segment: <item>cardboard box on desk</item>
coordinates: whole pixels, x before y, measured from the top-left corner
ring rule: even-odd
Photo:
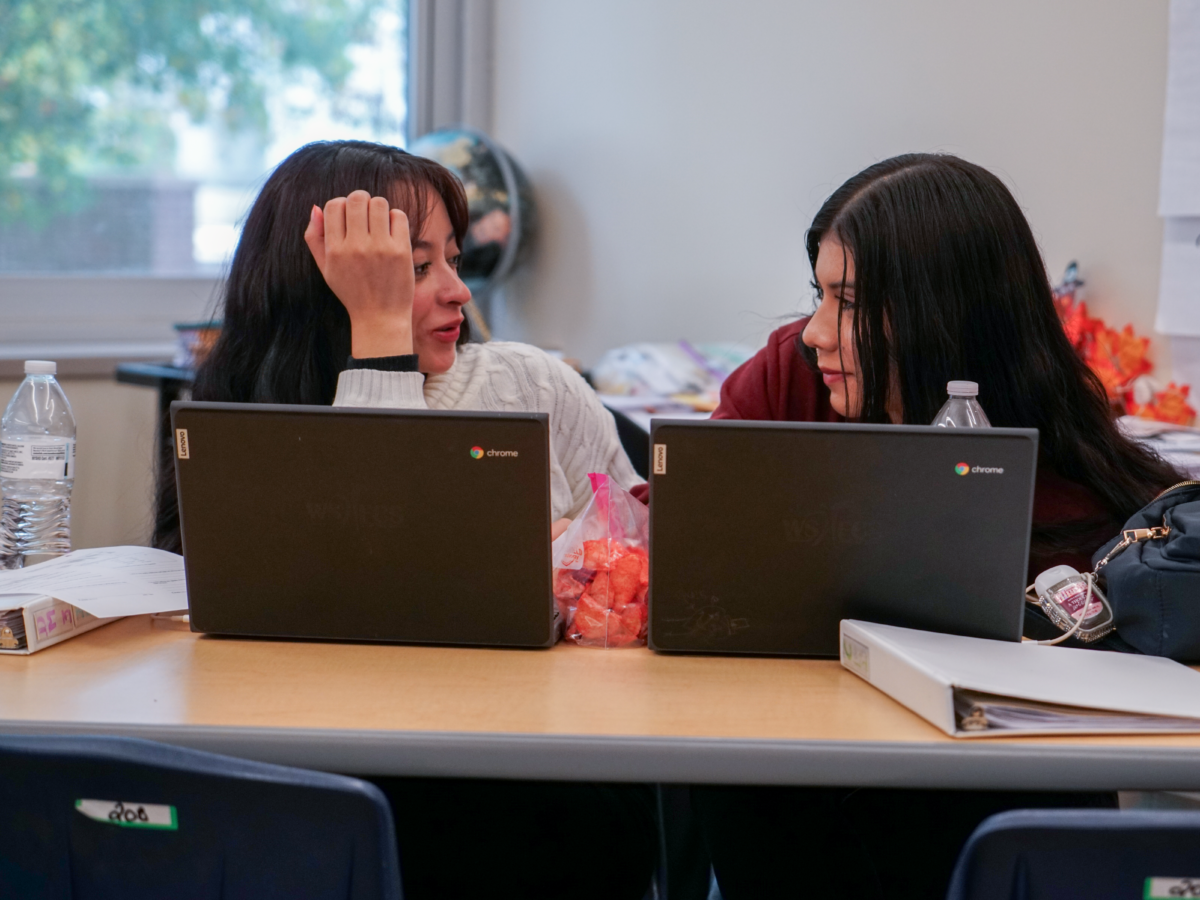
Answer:
[[[81,634],[120,618],[99,618],[56,598],[46,595],[23,595],[19,606],[13,603],[15,597],[4,598],[9,608],[0,610],[0,655],[27,655]]]

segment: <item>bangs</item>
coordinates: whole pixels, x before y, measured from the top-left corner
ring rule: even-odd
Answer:
[[[410,240],[415,242],[421,235],[433,197],[441,199],[447,211],[459,249],[463,246],[469,223],[469,212],[464,188],[455,175],[436,163],[422,158],[409,156],[408,160],[428,165],[404,166],[408,171],[403,172],[381,191],[379,195],[388,196],[392,206],[405,212],[410,225]]]

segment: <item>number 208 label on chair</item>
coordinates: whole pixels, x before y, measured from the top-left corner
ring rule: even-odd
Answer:
[[[1145,879],[1143,900],[1173,900],[1173,898],[1200,898],[1200,877],[1187,878],[1173,877],[1150,877]]]
[[[178,830],[178,821],[176,809],[173,805],[90,799],[80,799],[75,801],[75,809],[92,820],[123,827],[165,830]]]

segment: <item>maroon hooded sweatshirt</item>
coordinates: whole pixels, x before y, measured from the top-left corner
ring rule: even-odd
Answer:
[[[714,419],[816,422],[837,422],[845,420],[830,406],[829,393],[818,372],[809,366],[798,350],[799,337],[808,320],[804,318],[777,329],[770,336],[766,346],[728,376],[722,387],[720,402],[713,415]],[[1120,530],[1121,526],[1087,487],[1062,477],[1043,462],[1038,461],[1032,522],[1034,527],[1095,523],[1095,529],[1084,542],[1088,545],[1086,552],[1030,553],[1029,582],[1039,573],[1055,565],[1070,565],[1082,572],[1091,570],[1090,555]],[[632,493],[644,502],[648,502],[649,485],[638,485]]]

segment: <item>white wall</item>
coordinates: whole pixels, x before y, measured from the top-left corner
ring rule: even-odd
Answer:
[[[513,285],[500,333],[563,349],[591,363],[608,347],[643,339],[739,339],[759,344],[779,317],[793,314],[810,301],[801,235],[822,201],[841,182],[874,161],[908,151],[950,151],[983,165],[1003,176],[1028,214],[1054,280],[1075,257],[1089,283],[1091,306],[1112,323],[1152,335],[1162,231],[1156,212],[1166,70],[1167,0],[1012,0],[996,4],[963,0],[604,0],[497,0],[494,134],[524,165],[537,188],[544,224],[538,259]],[[1166,341],[1155,337],[1160,359],[1166,364]]]

